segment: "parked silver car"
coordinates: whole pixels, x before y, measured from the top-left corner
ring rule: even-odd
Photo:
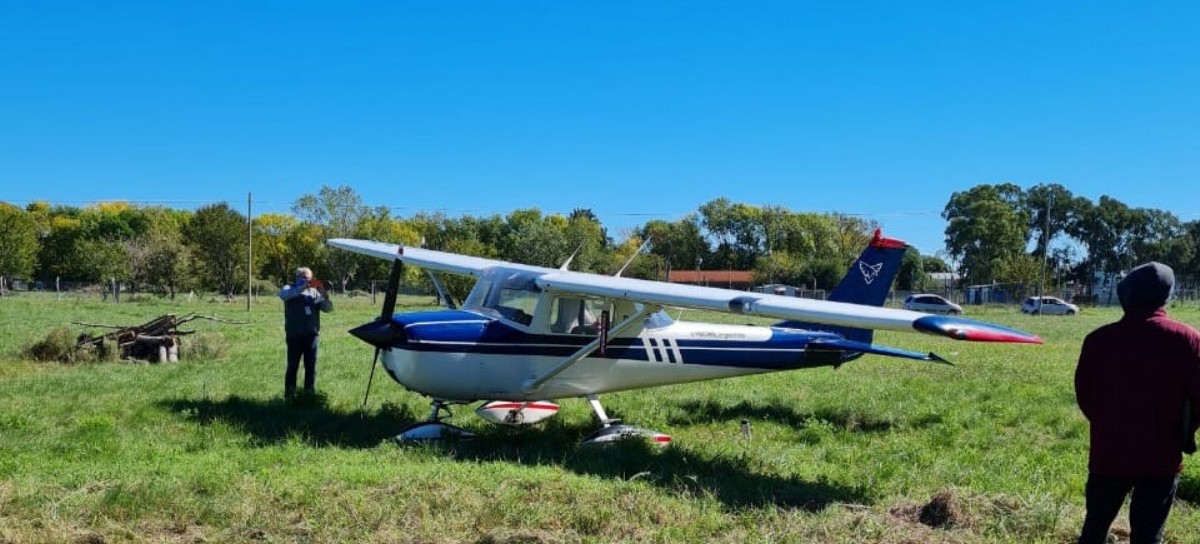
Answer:
[[[958,315],[963,313],[962,307],[947,300],[939,295],[929,294],[914,294],[905,298],[903,305],[904,309],[929,313],[940,313],[952,315]]]
[[[1032,314],[1065,315],[1076,315],[1080,312],[1078,306],[1064,301],[1056,297],[1050,296],[1035,297],[1025,299],[1021,307],[1021,311],[1025,313]]]

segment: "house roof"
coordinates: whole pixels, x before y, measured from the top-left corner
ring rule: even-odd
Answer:
[[[743,270],[673,270],[669,272],[668,281],[675,283],[750,283],[753,281],[753,271]]]

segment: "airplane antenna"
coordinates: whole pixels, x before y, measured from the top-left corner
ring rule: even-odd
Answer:
[[[618,271],[614,275],[614,277],[620,277],[625,270],[633,261],[649,244],[652,241],[653,237],[649,236],[630,257]]]
[[[559,270],[564,271],[568,271],[570,264],[583,247],[583,242],[577,248],[562,264],[559,268]]]

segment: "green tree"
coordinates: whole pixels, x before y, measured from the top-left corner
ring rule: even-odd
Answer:
[[[275,213],[263,213],[253,219],[254,229],[253,241],[256,264],[260,277],[271,280],[281,285],[289,282],[296,267],[300,266],[295,256],[296,252],[289,239],[292,232],[299,227],[300,223],[294,216]]]
[[[636,231],[635,235],[641,239],[651,239],[649,251],[661,258],[665,268],[664,274],[672,270],[696,269],[703,263],[712,263],[710,246],[702,231],[697,214],[690,214],[680,220],[669,222],[661,220],[650,221]]]
[[[567,219],[564,235],[566,239],[567,248],[575,255],[570,269],[588,272],[597,272],[605,261],[607,244],[607,237],[603,227],[595,216],[590,210],[575,210]]]
[[[985,185],[976,186],[966,191],[953,193],[941,216],[948,222],[945,233],[947,252],[960,262],[959,271],[968,283],[982,284],[998,281],[1001,265],[1024,253],[1029,231],[1029,218],[1023,207],[1023,191],[1013,184]]]
[[[764,252],[765,245],[765,233],[762,210],[757,207],[740,203],[733,203],[728,198],[722,197],[701,205],[699,212],[704,227],[717,244],[714,256],[713,268],[727,268],[743,270],[752,269],[756,257]]]
[[[360,196],[349,186],[330,187],[322,186],[317,195],[304,194],[293,204],[292,211],[301,221],[320,226],[322,233],[322,243],[327,239],[352,237],[361,219],[368,211]],[[360,260],[353,252],[337,250],[323,252],[328,275],[338,282],[341,290],[345,290],[348,283],[354,276]]]
[[[188,251],[183,242],[182,228],[191,217],[190,212],[154,207],[140,210],[146,219],[146,231],[135,238],[122,241],[121,245],[129,270],[129,279],[134,289],[143,286],[150,287],[173,298],[184,282],[188,260]]]
[[[1087,250],[1087,256],[1083,268],[1088,271],[1097,271],[1113,274],[1132,267],[1136,262],[1133,250],[1135,239],[1139,234],[1146,219],[1138,212],[1117,199],[1104,195],[1095,206],[1091,206],[1071,227],[1071,233]]]
[[[411,224],[391,217],[389,209],[381,206],[367,211],[361,216],[354,233],[355,238],[372,240],[397,244],[405,246],[414,246],[420,242],[420,235]],[[357,255],[359,262],[354,266],[364,281],[377,280],[385,280],[389,276],[392,262],[364,255]]]
[[[1177,270],[1185,269],[1196,253],[1196,246],[1190,236],[1184,223],[1170,212],[1154,209],[1140,209],[1139,214],[1139,224],[1136,228],[1137,233],[1131,244],[1131,248],[1136,258],[1136,264],[1152,261],[1157,261],[1168,265]]]
[[[516,210],[508,215],[507,220],[509,227],[504,248],[503,258],[510,261],[537,266],[558,267],[570,253],[566,231],[567,222],[565,218],[554,216],[543,216],[537,208]]]
[[[922,255],[921,258],[922,262],[921,266],[925,273],[943,273],[951,271],[949,265],[943,260],[940,257],[932,255]]]
[[[92,277],[84,261],[86,257],[83,246],[85,240],[83,228],[79,219],[69,214],[56,214],[51,217],[49,229],[41,239],[38,257],[39,269],[46,278],[58,278],[68,281],[88,281],[98,279]]]
[[[1072,225],[1079,221],[1090,206],[1090,202],[1084,197],[1077,197],[1060,184],[1039,184],[1025,191],[1023,208],[1029,220],[1029,235],[1036,247],[1031,254],[1040,259],[1046,251],[1046,247],[1062,234],[1069,234]]]
[[[925,272],[923,268],[923,260],[916,248],[909,246],[905,251],[902,257],[899,271],[896,279],[895,288],[899,290],[923,290],[925,282]]]
[[[759,285],[776,283],[796,286],[809,283],[813,280],[808,275],[807,261],[785,250],[779,250],[763,256],[756,261],[754,269],[754,282]]]
[[[31,277],[37,264],[38,248],[38,226],[32,214],[8,203],[0,202],[0,276],[11,280],[14,276],[26,278]]]
[[[247,255],[247,222],[246,217],[234,210],[226,202],[200,207],[183,230],[184,239],[195,257],[195,274],[200,280],[200,286],[213,289],[231,299],[243,281]]]

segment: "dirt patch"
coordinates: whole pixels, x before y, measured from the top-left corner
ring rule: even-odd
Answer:
[[[968,528],[973,524],[971,518],[964,505],[963,501],[954,489],[937,492],[928,502],[921,504],[908,504],[894,507],[888,511],[894,516],[913,523],[919,523],[926,526],[938,529]]]
[[[106,540],[102,534],[92,532],[88,532],[78,536],[74,541],[78,544],[106,544]]]
[[[542,532],[515,532],[508,534],[492,534],[486,535],[477,540],[475,544],[558,544],[561,540],[548,533]]]

